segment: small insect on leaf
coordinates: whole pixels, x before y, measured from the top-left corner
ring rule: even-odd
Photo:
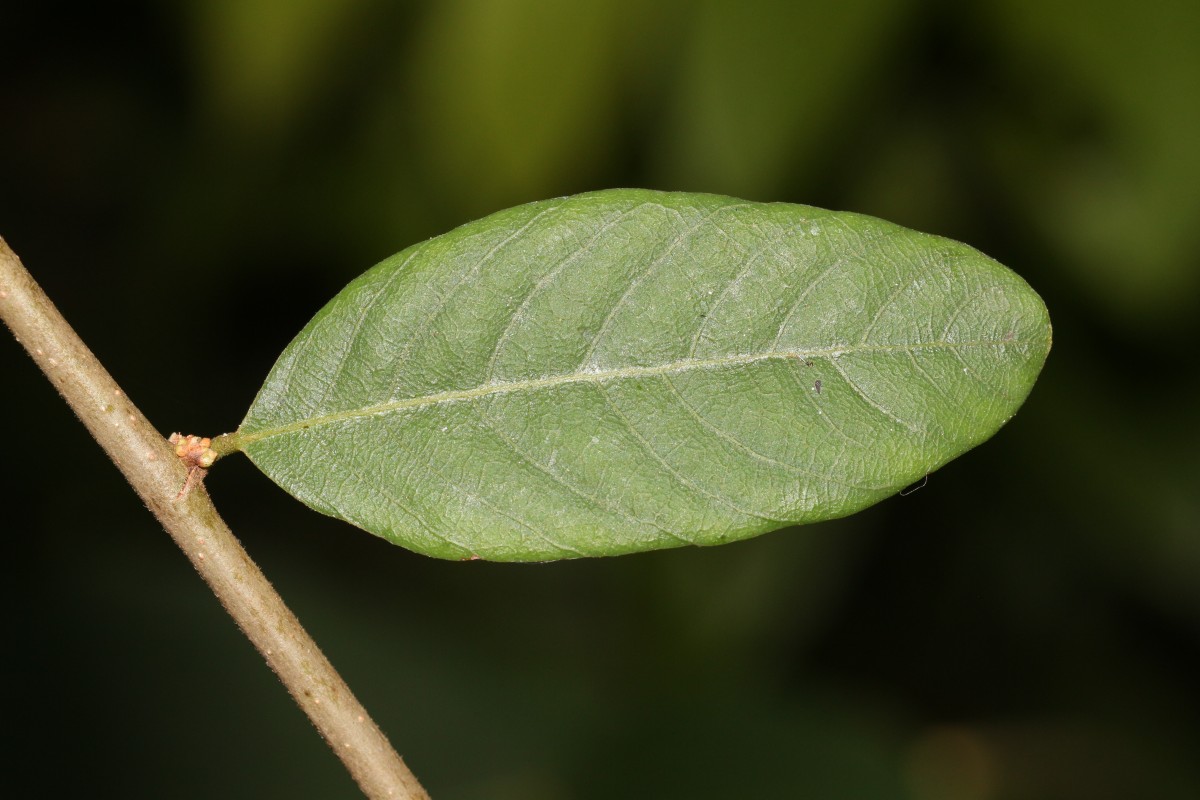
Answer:
[[[498,213],[409,248],[364,273],[321,310],[281,355],[238,431],[217,441],[222,453],[238,448],[281,486],[310,506],[419,552],[447,559],[546,560],[728,542],[790,525],[841,517],[886,498],[991,436],[1015,414],[1035,382],[1052,343],[1048,314],[1039,297],[1018,275],[966,245],[864,216],[795,205],[754,203],[710,195],[613,190],[533,203]]]

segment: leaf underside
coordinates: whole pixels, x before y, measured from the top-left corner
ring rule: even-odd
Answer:
[[[1041,300],[1020,277],[968,246],[864,216],[795,205],[751,203],[710,195],[611,190],[519,206],[411,247],[364,273],[322,309],[281,355],[231,443],[283,488],[310,506],[416,551],[438,557],[525,561],[617,554],[690,544],[715,545],[790,525],[841,517],[889,496],[994,434],[1016,411],[1034,383],[1050,347],[1050,323]]]

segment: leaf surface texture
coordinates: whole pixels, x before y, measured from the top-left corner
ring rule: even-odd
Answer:
[[[1035,381],[1050,347],[1049,317],[1039,297],[1019,276],[968,246],[861,215],[708,195],[613,190],[520,205],[409,248],[363,274],[323,308],[280,356],[233,441],[274,481],[310,506],[419,552],[439,557],[521,561],[609,555],[689,544],[711,545],[848,514],[883,499],[994,434],[1017,411]]]

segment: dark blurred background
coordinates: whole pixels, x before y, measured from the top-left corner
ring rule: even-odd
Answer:
[[[991,441],[932,476],[924,489],[843,520],[717,548],[532,566],[446,563],[419,557],[302,507],[238,457],[222,463],[207,481],[217,506],[437,799],[520,800],[723,797],[1020,800],[1200,797],[1200,378],[1200,3],[828,1],[235,0],[114,4],[49,2],[0,4],[0,232],[157,427],[209,435],[234,429],[280,350],[324,302],[369,265],[419,240],[516,203],[615,185],[701,191],[859,211],[966,241],[1014,268],[1044,295],[1055,325],[1055,348],[1024,410]],[[191,569],[14,342],[0,336],[4,419],[3,497],[6,716],[1,795],[145,798],[355,797],[356,788]]]

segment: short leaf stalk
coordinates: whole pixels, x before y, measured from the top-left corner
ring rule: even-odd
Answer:
[[[229,613],[274,670],[368,797],[398,800],[428,800],[428,796],[351,691],[220,518],[197,474],[213,462],[201,449],[178,453],[177,447],[195,437],[163,438],[127,397],[50,301],[5,242],[0,238],[0,316],[186,555]],[[191,453],[195,463],[185,462]]]

